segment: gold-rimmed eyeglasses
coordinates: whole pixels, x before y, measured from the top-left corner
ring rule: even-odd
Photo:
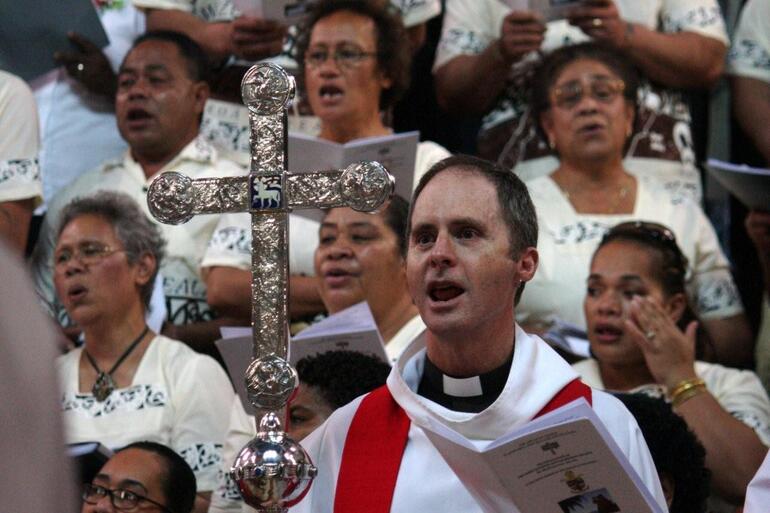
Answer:
[[[593,99],[602,103],[608,104],[615,100],[617,96],[623,93],[625,89],[625,83],[619,78],[595,78],[587,85],[580,81],[576,80],[568,82],[554,88],[552,92],[552,103],[561,108],[566,109],[571,109],[578,105],[586,94],[590,95]]]
[[[55,271],[62,270],[74,259],[84,265],[94,265],[99,263],[105,258],[117,252],[126,251],[123,249],[116,248],[97,242],[84,242],[73,248],[63,248],[55,252],[53,262]]]
[[[334,61],[338,68],[350,69],[356,67],[365,59],[377,56],[377,52],[367,52],[357,47],[340,47],[331,52],[328,49],[322,48],[308,50],[305,55],[304,62],[310,68],[317,68],[323,65],[330,56]]]

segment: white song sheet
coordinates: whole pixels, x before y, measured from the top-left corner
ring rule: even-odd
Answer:
[[[708,159],[706,166],[708,171],[718,182],[748,208],[762,210],[770,210],[770,169],[756,168],[745,165],[734,164],[713,159]]]
[[[586,513],[598,511],[608,511],[642,513],[662,513],[656,502],[592,409],[584,399],[579,399],[531,422],[494,441],[484,444],[474,443],[442,424],[432,421],[425,433],[486,513],[536,512],[541,513]]]

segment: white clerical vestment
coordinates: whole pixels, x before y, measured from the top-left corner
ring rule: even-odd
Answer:
[[[481,513],[481,509],[429,440],[420,426],[427,425],[429,419],[440,422],[473,440],[491,441],[530,421],[562,388],[578,377],[577,373],[538,337],[526,333],[517,325],[515,336],[516,342],[511,370],[503,391],[491,406],[477,414],[451,411],[417,394],[425,359],[424,336],[417,338],[402,354],[388,378],[387,385],[392,395],[411,420],[407,442],[396,483],[391,509],[393,513],[423,513],[427,512],[456,513]],[[291,513],[332,513],[342,453],[349,426],[362,398],[358,398],[332,414],[328,420],[302,442],[318,469],[318,474],[307,496],[291,509]],[[641,432],[634,418],[617,399],[604,392],[593,390],[593,408],[663,510],[668,511],[654,464]]]

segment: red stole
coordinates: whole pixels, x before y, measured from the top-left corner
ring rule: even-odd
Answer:
[[[361,402],[351,422],[343,450],[335,496],[334,513],[389,513],[401,461],[408,437],[410,421],[403,409],[394,400],[387,386],[383,385],[366,396]],[[576,378],[558,392],[535,416],[536,418],[582,397],[592,404],[591,388]]]

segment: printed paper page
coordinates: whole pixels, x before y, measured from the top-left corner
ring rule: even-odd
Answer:
[[[281,22],[287,25],[292,25],[298,23],[307,12],[312,0],[233,0],[233,4],[237,12],[243,15],[252,16]]]
[[[426,434],[486,513],[509,513],[515,504],[514,511],[535,511],[545,513],[574,513],[602,511],[612,511],[642,513],[660,513],[659,507],[592,409],[581,399],[533,421],[488,444],[475,444],[443,425],[432,423],[425,430]]]
[[[288,170],[293,173],[300,173],[317,172],[327,170],[337,170],[344,167],[343,156],[343,145],[301,133],[290,132],[288,138]]]
[[[413,131],[385,136],[359,139],[345,144],[344,165],[362,161],[377,161],[384,165],[396,179],[396,193],[408,200],[411,196],[416,158],[417,145],[419,141],[419,132]]]
[[[568,10],[581,4],[583,0],[499,0],[513,10],[520,11],[534,11],[540,14],[544,21],[548,21],[565,18],[566,13]]]
[[[714,159],[708,159],[706,166],[707,170],[718,182],[747,207],[754,209],[766,210],[770,209],[770,169],[757,168],[725,162]]]
[[[382,339],[367,303],[362,302],[326,318],[310,326],[292,338],[289,349],[289,361],[293,365],[305,356],[336,350],[343,350],[359,352],[369,354],[389,363]]]
[[[221,355],[225,363],[229,377],[242,403],[244,409],[248,414],[253,414],[254,409],[249,401],[246,389],[244,376],[247,368],[251,361],[253,352],[252,345],[252,340],[250,328],[248,328],[250,333],[246,336],[216,340],[215,344]]]

